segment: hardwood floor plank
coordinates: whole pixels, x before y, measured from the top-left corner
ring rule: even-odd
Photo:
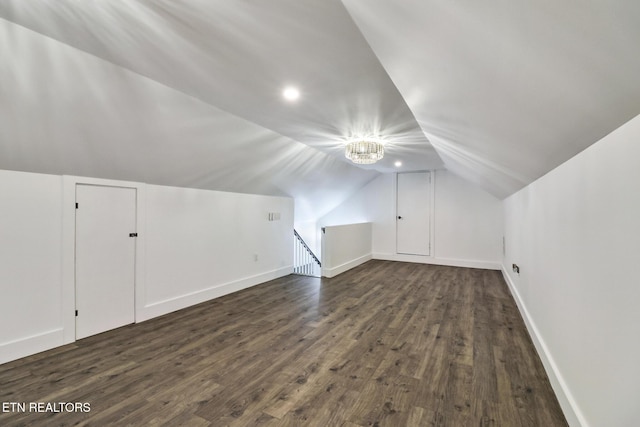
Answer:
[[[563,426],[567,425],[524,324],[500,272],[493,271],[386,261],[371,261],[329,280],[292,275],[148,321],[93,336],[50,351],[0,365],[0,402],[89,402],[92,409],[89,413],[0,412],[1,426],[134,425],[203,426],[467,426]]]
[[[353,423],[365,426],[377,425],[381,426],[386,425],[393,426],[406,425],[409,418],[412,406],[411,392],[415,389],[416,384],[418,380],[406,377],[397,376],[392,378],[378,377],[367,382],[361,391],[359,399],[355,402],[351,410],[351,414],[348,420]]]

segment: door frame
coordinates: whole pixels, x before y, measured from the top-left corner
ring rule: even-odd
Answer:
[[[132,250],[131,255],[126,257],[127,262],[132,262],[133,274],[127,276],[126,282],[121,282],[115,287],[119,290],[114,294],[126,298],[126,304],[115,304],[111,306],[114,310],[114,317],[109,320],[93,317],[91,313],[80,314],[84,317],[75,316],[76,340],[91,336],[127,325],[135,322],[135,286],[136,256],[135,252],[137,235],[136,223],[137,219],[137,187],[110,186],[80,183],[76,185],[75,237],[75,311],[87,309],[86,303],[97,302],[90,295],[94,292],[102,292],[105,288],[99,288],[91,284],[92,280],[87,278],[86,274],[91,275],[84,264],[84,279],[82,283],[78,282],[78,272],[79,242],[78,237],[82,236],[83,244],[95,248],[92,241],[87,239],[95,225],[91,218],[83,214],[84,222],[84,233],[79,234],[78,213],[92,208],[83,205],[85,200],[79,196],[83,195],[98,201],[103,191],[110,192],[117,198],[128,199],[121,213],[127,216],[132,215],[133,221],[120,231],[120,237],[125,242],[127,246],[133,244]],[[98,310],[104,309],[104,304],[97,304],[103,306],[99,308],[93,304],[92,308]],[[79,337],[79,326],[83,331],[83,337]],[[135,233],[136,238],[132,238],[130,233]],[[85,261],[91,263],[90,258],[85,258]],[[124,273],[125,270],[118,268],[119,272]],[[86,305],[80,307],[81,302]],[[102,325],[97,327],[96,322]],[[102,312],[103,316],[108,312]],[[76,207],[79,202],[80,208]],[[133,200],[129,199],[133,195]]]
[[[102,186],[132,188],[136,189],[136,228],[138,235],[136,239],[135,260],[134,319],[138,322],[138,314],[144,304],[144,300],[146,268],[144,254],[146,245],[145,234],[146,204],[146,185],[142,183],[101,179],[63,175],[61,184],[63,192],[62,205],[62,310],[61,317],[63,329],[63,344],[74,343],[76,334],[75,303],[75,244],[76,240],[75,221],[76,184]]]
[[[394,238],[395,243],[394,254],[395,256],[406,257],[417,260],[420,259],[431,259],[435,258],[435,231],[434,227],[435,217],[435,190],[436,170],[417,170],[419,171],[398,172],[393,174],[393,178],[394,212],[393,220],[394,220]],[[429,173],[429,188],[430,192],[429,196],[430,200],[429,217],[429,255],[415,255],[398,253],[397,248],[398,231],[397,227],[398,205],[398,175],[405,173],[425,173]]]

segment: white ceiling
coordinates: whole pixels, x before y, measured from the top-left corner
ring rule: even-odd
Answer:
[[[326,213],[356,190],[375,177],[378,173],[355,168],[344,161],[216,108],[193,97],[66,45],[0,19],[0,52],[12,60],[0,62],[0,168],[5,169],[55,174],[66,174],[143,182],[155,184],[295,197],[297,216],[300,221],[311,220]]]
[[[0,0],[0,78],[0,168],[131,180],[168,185],[291,196],[308,211],[301,217],[316,219],[381,172],[447,168],[503,198],[562,163],[640,112],[640,3],[631,0],[539,2],[404,0],[400,2],[339,0],[220,0],[160,1]],[[366,168],[351,166],[343,156],[344,140],[363,134],[386,139],[386,156],[381,163]],[[286,84],[297,84],[303,95],[297,103],[284,102],[280,93]],[[404,162],[400,170],[392,166],[395,159]]]
[[[448,168],[500,197],[505,197],[559,165],[640,113],[640,3],[636,0],[615,0],[511,1],[499,0],[469,1],[403,0],[399,2],[380,0],[343,0],[345,5],[414,114],[421,128]]]

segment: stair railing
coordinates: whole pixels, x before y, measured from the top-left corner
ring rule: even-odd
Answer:
[[[294,231],[294,274],[320,277],[321,262],[298,233],[295,229]]]

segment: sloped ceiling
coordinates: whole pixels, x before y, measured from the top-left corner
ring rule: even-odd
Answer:
[[[498,0],[474,1],[404,0],[400,2],[381,0],[342,0],[348,10],[414,114],[421,128],[448,168],[501,198],[509,195],[562,163],[640,113],[640,2],[631,0],[585,1],[581,0],[547,1],[510,1]]]
[[[378,174],[356,168],[337,158],[226,112],[183,93],[66,45],[0,19],[0,50],[10,61],[0,60],[0,169],[56,174],[65,174],[134,181],[165,185],[295,197],[299,221],[310,221],[323,214]]]
[[[640,112],[640,54],[640,6],[631,1],[579,2],[430,1],[336,0],[224,0],[156,1],[0,0],[0,97],[0,168],[132,180],[151,183],[295,197],[299,220],[319,218],[380,172],[447,168],[502,198],[557,166]],[[371,167],[355,167],[343,158],[344,140],[361,135],[373,135],[386,141],[386,159]],[[284,102],[280,93],[287,84],[297,85],[303,94],[297,103]],[[400,169],[392,165],[397,159],[404,163]]]

